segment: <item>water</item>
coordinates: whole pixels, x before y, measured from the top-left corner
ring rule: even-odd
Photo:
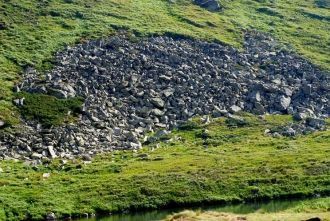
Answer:
[[[211,206],[207,206],[193,207],[161,210],[147,211],[135,213],[121,214],[116,214],[106,217],[99,217],[91,219],[82,219],[78,221],[156,221],[161,220],[174,213],[179,212],[185,209],[196,210],[200,209],[205,210],[210,210],[220,212],[226,212],[238,214],[247,214],[257,212],[277,212],[282,211],[301,203],[301,200],[275,200],[277,201],[261,202],[250,203],[242,204],[225,205],[217,206],[215,205]]]

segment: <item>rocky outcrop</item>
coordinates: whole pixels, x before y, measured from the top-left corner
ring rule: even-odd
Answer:
[[[194,0],[194,2],[195,4],[200,6],[201,7],[213,12],[218,11],[222,10],[221,9],[221,6],[218,0]]]
[[[240,52],[232,47],[220,44],[188,39],[175,39],[168,37],[153,37],[142,39],[137,42],[131,42],[123,35],[77,45],[57,54],[55,67],[41,80],[34,69],[29,69],[16,89],[33,93],[48,93],[63,99],[81,95],[85,100],[80,118],[76,124],[70,124],[55,128],[45,129],[36,122],[28,122],[14,133],[1,133],[0,138],[0,157],[5,158],[12,157],[40,160],[46,158],[85,156],[116,149],[141,149],[141,142],[146,132],[162,129],[168,130],[196,115],[211,115],[217,117],[241,111],[246,111],[261,115],[267,113],[283,113],[293,114],[298,120],[326,118],[329,114],[330,84],[328,73],[323,72],[301,57],[282,49],[272,38],[256,32],[250,32],[245,35],[244,51]],[[18,101],[18,105],[24,105],[24,102]]]

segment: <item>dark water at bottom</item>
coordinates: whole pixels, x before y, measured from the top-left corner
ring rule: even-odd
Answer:
[[[183,207],[175,209],[159,210],[139,212],[135,213],[121,214],[116,214],[104,217],[98,217],[91,219],[82,219],[78,221],[157,221],[161,220],[174,213],[182,211],[186,209],[193,210],[209,210],[221,212],[226,212],[238,214],[247,214],[257,212],[277,212],[285,210],[295,206],[303,201],[309,201],[307,200],[274,200],[276,201],[262,202],[248,203],[242,204],[222,205],[218,206],[214,205],[210,206],[190,207]]]

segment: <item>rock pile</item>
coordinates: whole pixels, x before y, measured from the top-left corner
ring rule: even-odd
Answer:
[[[71,158],[76,155],[88,157],[94,154],[115,149],[141,149],[141,140],[146,132],[162,129],[170,129],[193,116],[211,114],[216,117],[243,110],[257,114],[274,113],[286,113],[293,114],[300,119],[314,119],[328,117],[329,113],[330,86],[329,73],[323,72],[304,59],[281,48],[272,38],[256,32],[250,32],[245,35],[245,50],[241,52],[229,46],[196,40],[182,39],[175,39],[168,37],[153,37],[142,39],[137,42],[131,42],[124,36],[116,36],[103,40],[93,41],[68,48],[56,56],[57,64],[53,70],[46,74],[46,78],[41,80],[35,70],[29,69],[24,76],[23,80],[15,89],[35,93],[52,94],[60,98],[79,96],[85,98],[82,114],[78,123],[55,128],[45,129],[33,122],[27,122],[23,129],[10,134],[0,134],[0,157],[5,158],[9,157],[35,159],[62,157]]]
[[[325,130],[326,128],[326,123],[324,120],[315,118],[308,118],[306,119],[298,122],[290,123],[284,126],[276,127],[277,128],[267,129],[264,134],[270,135],[274,137],[283,136],[292,137],[303,134],[308,134],[314,132],[318,130]]]

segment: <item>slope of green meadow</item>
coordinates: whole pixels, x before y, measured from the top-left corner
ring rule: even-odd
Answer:
[[[143,150],[137,153],[130,151],[120,151],[98,156],[90,163],[86,164],[79,160],[70,161],[63,163],[59,159],[41,166],[29,165],[23,162],[7,161],[0,161],[0,220],[41,220],[48,212],[54,212],[57,217],[73,216],[85,213],[105,213],[131,210],[154,209],[172,205],[184,205],[206,203],[225,203],[267,199],[300,197],[311,197],[319,194],[328,196],[330,192],[330,145],[330,131],[323,131],[308,135],[291,138],[280,137],[274,138],[263,134],[265,129],[287,124],[292,120],[290,116],[267,116],[265,120],[245,114],[245,123],[235,127],[233,123],[223,118],[216,119],[208,125],[201,124],[198,119],[177,130],[155,142],[145,145]],[[322,213],[329,211],[329,197],[296,208],[289,212]]]

